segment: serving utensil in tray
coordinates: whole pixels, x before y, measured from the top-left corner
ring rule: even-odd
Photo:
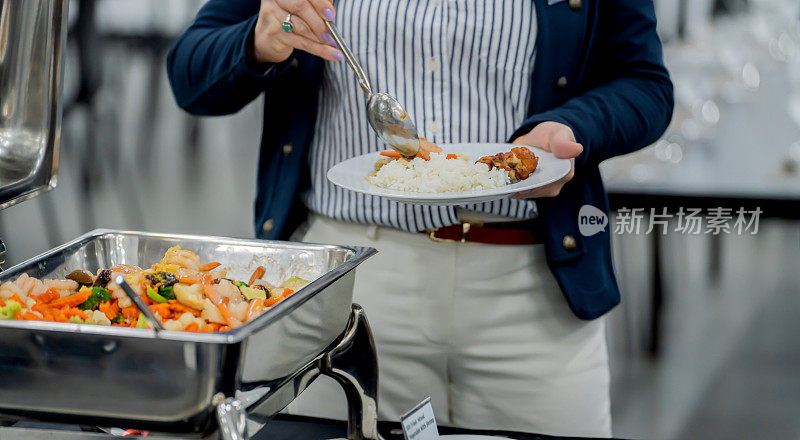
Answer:
[[[195,333],[80,324],[27,321],[0,321],[0,418],[7,420],[33,419],[48,422],[96,426],[115,426],[163,432],[209,434],[219,427],[219,435],[226,439],[246,439],[245,416],[259,413],[262,426],[271,415],[285,407],[320,374],[331,375],[344,386],[351,410],[351,439],[378,438],[375,427],[377,370],[371,335],[362,310],[351,302],[355,268],[374,253],[375,249],[198,236],[103,230],[97,230],[0,273],[0,283],[25,273],[36,278],[59,278],[76,269],[96,270],[117,264],[148,265],[159,260],[170,246],[179,245],[198,254],[203,261],[220,261],[233,279],[246,279],[258,265],[267,268],[265,279],[276,284],[292,275],[314,281],[240,328],[222,333]]]

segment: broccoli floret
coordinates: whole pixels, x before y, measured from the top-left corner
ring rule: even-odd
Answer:
[[[171,286],[163,287],[165,286],[159,287],[158,291],[159,295],[160,295],[168,300],[173,300],[177,299],[174,293],[174,287],[170,285]]]
[[[124,317],[120,312],[115,318],[111,320],[111,323],[114,324],[122,324],[125,322],[125,318]]]
[[[0,308],[0,319],[7,320],[11,320],[15,318],[15,314],[22,310],[22,305],[16,301],[11,300],[6,303],[6,306]]]
[[[145,278],[149,280],[153,285],[153,286],[166,288],[178,283],[178,280],[174,274],[169,272],[164,271],[154,272],[154,273],[145,275]]]
[[[95,310],[100,304],[111,300],[111,295],[109,291],[104,288],[99,286],[91,287],[91,293],[88,299],[77,307],[82,310]]]

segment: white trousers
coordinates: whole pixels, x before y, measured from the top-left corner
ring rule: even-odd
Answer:
[[[608,361],[603,318],[585,323],[573,315],[546,264],[543,246],[508,246],[433,242],[425,236],[386,228],[345,223],[317,216],[312,219],[304,241],[317,243],[371,246],[380,251],[357,269],[354,300],[365,308],[376,343],[379,367],[379,416],[392,421],[430,395],[439,424],[476,429],[501,429],[554,435],[610,437],[611,433]],[[320,378],[287,409],[292,413],[339,419],[346,419],[344,394],[332,380]]]

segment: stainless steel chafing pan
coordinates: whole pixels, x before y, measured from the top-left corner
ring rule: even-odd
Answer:
[[[265,277],[276,282],[293,274],[315,281],[239,329],[223,333],[158,332],[120,327],[27,321],[0,321],[0,417],[15,419],[25,418],[97,426],[123,426],[167,432],[206,432],[214,426],[213,414],[223,399],[261,384],[284,384],[297,379],[296,375],[340,339],[351,317],[354,268],[374,253],[374,249],[210,237],[98,230],[0,273],[0,283],[14,278],[23,273],[40,278],[62,277],[76,268],[92,270],[121,263],[146,266],[160,259],[166,249],[177,244],[198,254],[203,261],[218,261],[229,268],[229,276],[245,280],[259,264],[268,268]],[[295,396],[288,392],[285,400],[271,402],[275,412]],[[295,386],[294,394],[308,384]]]
[[[61,108],[61,96],[64,46],[67,32],[66,23],[68,0],[0,0],[0,209],[30,198],[55,186],[60,142]]]

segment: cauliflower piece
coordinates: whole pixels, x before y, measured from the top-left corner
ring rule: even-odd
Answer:
[[[111,322],[105,314],[101,311],[97,310],[91,311],[87,310],[85,312],[87,316],[86,324],[95,324],[111,326]]]

